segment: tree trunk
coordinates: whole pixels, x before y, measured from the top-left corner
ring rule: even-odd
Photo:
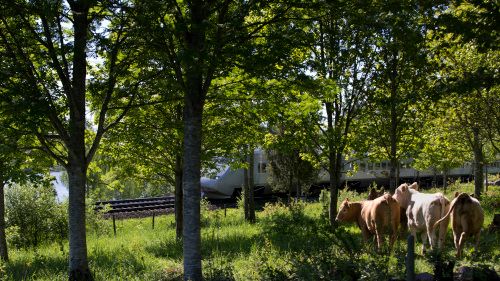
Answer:
[[[390,115],[390,133],[389,131],[390,139],[390,162],[391,166],[390,171],[390,192],[394,193],[397,186],[398,181],[396,177],[396,171],[398,163],[397,154],[397,146],[398,124],[397,97],[398,92],[397,81],[398,74],[397,67],[397,50],[394,50],[393,56],[391,75],[391,95],[390,99],[391,104]]]
[[[444,192],[446,192],[447,184],[448,176],[447,178],[448,172],[449,171],[445,170],[443,172],[443,186]]]
[[[335,148],[334,139],[333,109],[333,102],[325,102],[325,107],[327,115],[327,125],[328,147],[328,169],[330,180],[330,202],[329,215],[330,223],[333,227],[335,224],[335,220],[337,213],[338,189],[340,184],[341,166],[342,162],[341,155]]]
[[[395,183],[396,189],[399,185],[400,179],[400,165],[401,165],[399,161],[400,160],[397,160],[397,164],[396,168],[397,166],[396,173],[396,185]]]
[[[248,211],[248,220],[252,223],[254,223],[256,218],[255,217],[255,213],[254,192],[254,149],[252,148],[249,156],[249,178],[248,189],[249,193],[248,200],[249,198],[248,206],[249,210]]]
[[[184,211],[183,240],[184,270],[184,280],[190,280],[195,281],[202,280],[201,253],[200,213],[200,207],[201,189],[200,185],[201,149],[202,121],[203,102],[195,100],[192,96],[187,96],[186,101],[184,120],[184,143],[183,196],[183,213]]]
[[[432,188],[437,187],[437,172],[436,168],[433,168],[433,174],[432,187],[434,187]]]
[[[242,190],[243,196],[244,218],[247,222],[249,219],[249,169],[247,168],[246,167],[243,171],[244,175],[243,174],[244,180]],[[247,157],[247,162],[249,162],[248,158],[250,157]]]
[[[8,261],[8,250],[6,240],[6,235],[5,228],[6,230],[5,217],[5,203],[4,190],[5,184],[3,180],[0,180],[0,259],[6,262]]]
[[[485,181],[484,179],[485,187],[485,192],[488,192],[489,183],[488,180],[488,165],[485,164],[484,166],[485,174]]]
[[[479,128],[473,128],[473,142],[474,164],[474,194],[476,198],[480,198],[483,186],[484,176],[483,170],[484,168],[484,163],[483,146],[479,134]]]
[[[329,167],[330,179],[330,221],[331,225],[334,225],[337,212],[338,194],[340,183],[342,163],[342,153],[330,153],[330,163]]]
[[[288,204],[291,204],[291,198],[292,198],[291,194],[293,183],[293,174],[290,168],[289,170],[289,178],[288,189],[287,187],[288,191]]]
[[[87,255],[86,234],[85,201],[86,168],[81,166],[83,164],[76,162],[78,163],[70,163],[69,168],[67,169],[69,180],[69,203],[68,207],[69,219],[69,280],[93,280],[91,273],[88,266]]]
[[[69,280],[94,280],[88,266],[87,256],[85,206],[86,179],[87,165],[85,140],[86,106],[85,98],[86,92],[86,50],[88,26],[88,13],[89,7],[86,1],[70,2],[73,18],[73,23],[74,33],[72,91],[69,95],[69,126],[68,130],[70,138],[68,148],[68,165],[67,169],[69,181]]]
[[[176,239],[178,240],[182,239],[183,227],[183,201],[182,178],[183,171],[182,166],[182,159],[181,155],[176,155],[175,172],[175,196],[174,207],[175,211],[176,233]]]

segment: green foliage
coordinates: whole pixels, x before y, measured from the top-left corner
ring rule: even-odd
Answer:
[[[322,189],[320,194],[319,197],[319,201],[321,205],[322,209],[321,216],[327,219],[329,216],[329,212],[330,196],[330,192],[325,188],[326,189]]]
[[[228,208],[226,217],[221,209],[205,211],[207,221],[202,228],[202,246],[204,278],[208,280],[386,280],[392,277],[403,278],[406,242],[403,238],[397,241],[391,254],[376,254],[372,240],[363,245],[358,227],[354,225],[341,225],[334,230],[321,215],[322,209],[321,203],[301,203],[288,206],[281,203],[267,204],[262,211],[257,212],[258,221],[254,224],[245,223],[239,210]],[[182,243],[176,241],[172,215],[156,217],[155,230],[151,229],[151,218],[123,220],[117,220],[117,237],[96,232],[89,228],[89,260],[97,280],[182,280]],[[6,280],[65,280],[67,253],[60,250],[59,244],[55,242],[32,248],[11,251],[11,261],[3,266]],[[498,234],[482,232],[479,253],[475,253],[468,247],[463,259],[457,261],[455,268],[462,266],[498,268],[499,257]],[[416,272],[434,272],[435,263],[431,255],[424,256],[416,255]],[[455,252],[449,229],[442,261],[447,262],[453,260]],[[473,190],[472,184],[457,184],[451,186],[446,195],[450,199],[455,191],[469,192]],[[347,196],[354,201],[367,197],[366,193],[359,194],[345,190],[340,193],[342,198]],[[485,208],[485,226],[489,224],[496,209]],[[488,205],[489,195],[498,196],[498,192],[491,191],[484,194],[480,203]],[[102,220],[102,227],[112,230],[112,220]],[[432,189],[425,192],[435,192],[440,190]]]
[[[0,281],[3,281],[7,280],[6,264],[5,263],[1,258],[0,261]]]
[[[95,200],[91,198],[86,200],[86,224],[88,233],[92,233],[96,236],[106,235],[111,233],[112,229],[107,226],[108,224],[104,218],[104,214],[110,209],[110,205],[106,205],[98,211],[95,210]]]
[[[268,175],[268,182],[275,191],[296,193],[297,197],[302,192],[313,184],[317,177],[319,170],[315,168],[311,162],[303,159],[299,150],[291,151],[282,151],[278,150],[266,150],[268,161],[267,171]]]
[[[200,201],[200,215],[201,225],[204,226],[208,226],[210,222],[210,219],[211,215],[210,211],[214,209],[215,207],[212,205],[210,203],[206,198],[202,198]]]
[[[24,247],[35,247],[41,244],[57,241],[61,244],[63,240],[67,237],[68,226],[67,217],[67,202],[58,203],[56,199],[55,192],[52,186],[37,185],[30,183],[22,185],[15,184],[10,186],[6,189],[5,199],[6,201],[6,221],[9,244],[17,248]]]

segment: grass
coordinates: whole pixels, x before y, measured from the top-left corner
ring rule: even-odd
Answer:
[[[354,225],[343,225],[333,231],[329,226],[327,220],[322,214],[322,205],[318,203],[301,203],[290,207],[280,204],[269,204],[257,213],[257,224],[249,224],[242,219],[243,215],[241,209],[228,209],[225,217],[224,210],[202,211],[202,249],[204,277],[208,280],[386,280],[388,276],[404,277],[405,240],[401,238],[390,255],[375,254],[373,244],[363,245],[359,229]],[[90,268],[96,280],[182,280],[182,244],[175,239],[174,219],[172,215],[155,217],[155,229],[152,229],[152,218],[121,220],[117,221],[117,236],[113,235],[111,219],[102,221],[88,231],[88,252]],[[10,263],[0,265],[0,280],[67,280],[68,242],[62,245],[55,243],[47,243],[35,249],[10,249]],[[456,266],[486,265],[500,273],[500,252],[499,233],[482,233],[479,253],[473,253],[470,243],[466,247],[464,258],[456,261]],[[485,228],[491,223],[494,213],[499,213],[500,191],[496,186],[483,196],[482,204],[485,211]],[[434,272],[430,255],[420,256],[421,242],[417,239],[416,272]],[[455,191],[472,192],[472,184],[457,184],[449,187],[445,195],[451,200]],[[454,252],[451,230],[449,230],[444,255],[453,260]],[[348,196],[353,201],[363,199],[367,195],[342,191],[338,202]],[[424,192],[440,191],[436,189]]]

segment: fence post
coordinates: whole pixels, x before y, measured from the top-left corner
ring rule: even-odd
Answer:
[[[414,236],[410,234],[407,239],[407,246],[406,267],[406,281],[414,281],[415,279],[415,271],[414,264],[415,258],[414,245],[415,247],[414,240]]]
[[[224,208],[224,217],[226,217],[226,204],[225,203],[223,204]]]
[[[114,235],[116,238],[116,227],[115,218],[115,214],[113,213],[112,217],[113,221],[113,225]]]
[[[154,229],[155,223],[155,212],[153,212],[152,221],[152,229]]]

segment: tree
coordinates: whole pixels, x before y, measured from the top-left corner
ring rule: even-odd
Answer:
[[[367,132],[373,144],[370,150],[371,159],[388,159],[390,163],[390,190],[394,191],[398,184],[399,174],[399,161],[403,158],[410,158],[419,146],[420,129],[422,128],[425,111],[425,104],[428,100],[426,89],[428,82],[426,75],[430,70],[427,62],[426,31],[429,27],[428,23],[439,3],[416,1],[388,3],[376,8],[379,15],[374,24],[377,29],[375,47],[376,45],[375,70],[373,84],[375,90],[370,101],[370,108],[371,116],[366,119],[367,125]]]
[[[174,79],[184,95],[184,111],[183,120],[184,124],[183,179],[184,207],[183,249],[184,257],[184,280],[202,280],[201,260],[200,211],[200,176],[202,140],[202,125],[204,106],[214,78],[222,77],[235,67],[245,66],[245,58],[270,58],[267,50],[253,48],[250,43],[257,39],[259,34],[266,31],[265,27],[276,22],[290,9],[287,4],[262,1],[236,3],[227,1],[193,1],[185,3],[174,2],[162,3],[152,2],[136,4],[141,16],[137,21],[151,36],[148,45],[155,48],[163,64],[168,65]]]
[[[85,223],[85,192],[87,169],[98,148],[103,135],[115,126],[127,112],[134,99],[136,91],[142,79],[137,77],[148,77],[140,72],[130,73],[127,68],[134,62],[137,49],[130,47],[127,34],[129,19],[126,13],[126,3],[107,6],[96,1],[69,1],[65,4],[61,1],[2,1],[0,5],[2,12],[0,16],[0,46],[5,52],[4,60],[8,61],[2,70],[10,74],[9,85],[2,93],[11,97],[8,106],[23,114],[17,114],[18,119],[17,125],[37,138],[42,149],[67,170],[69,181],[69,280],[93,280],[88,266]],[[95,133],[88,129],[87,111],[93,112],[97,120]],[[96,61],[89,64],[89,57],[101,58],[103,63]],[[107,117],[111,112],[114,118],[110,120]],[[87,74],[93,75],[88,81]]]
[[[322,138],[312,138],[315,149],[318,153],[318,162],[329,172],[330,180],[330,221],[333,226],[337,211],[338,191],[341,186],[341,177],[347,155],[354,153],[353,148],[357,138],[354,134],[353,125],[362,113],[371,91],[374,67],[374,31],[373,22],[376,15],[373,8],[349,1],[338,1],[323,4],[320,15],[315,17],[310,28],[313,35],[313,40],[310,44],[311,55],[306,64],[315,74],[312,81],[316,84],[312,91],[316,92],[316,97],[323,105],[323,117],[316,125],[322,133]]]
[[[441,172],[443,176],[443,188],[446,189],[447,185],[447,180],[448,173],[451,169],[460,167],[471,158],[470,153],[458,128],[462,125],[457,119],[456,112],[445,99],[442,101],[436,101],[433,106],[428,109],[435,113],[429,118],[425,124],[422,138],[423,142],[423,146],[420,150],[412,165],[415,169],[420,170],[431,169],[436,173]]]
[[[4,114],[5,113],[2,109],[0,116],[0,126],[2,133],[0,137],[0,259],[8,262],[8,251],[6,239],[6,231],[4,191],[7,184],[18,183],[24,183],[28,181],[39,182],[43,180],[46,175],[51,163],[45,156],[38,151],[32,148],[34,139],[19,134],[19,131],[10,127],[10,123]]]
[[[270,92],[269,111],[267,122],[268,132],[265,137],[265,147],[268,160],[267,171],[269,175],[268,180],[274,190],[288,193],[288,200],[291,201],[291,194],[295,193],[297,199],[303,193],[304,188],[306,192],[316,180],[319,166],[315,157],[314,146],[311,140],[319,135],[319,131],[316,126],[319,118],[320,102],[310,93],[311,91],[299,83],[277,82]]]
[[[440,24],[440,28],[435,30],[431,34],[434,59],[440,70],[436,75],[435,82],[436,91],[444,95],[450,101],[451,107],[455,114],[459,131],[467,143],[474,156],[474,163],[475,195],[479,197],[483,188],[483,171],[485,163],[485,147],[488,143],[498,154],[498,136],[500,126],[498,120],[499,80],[498,71],[500,54],[499,49],[498,32],[494,26],[498,19],[498,4],[493,1],[453,1],[447,10],[440,14],[437,20]]]
[[[158,181],[160,185],[173,187],[175,196],[175,209],[176,235],[177,239],[182,239],[182,144],[183,136],[182,113],[182,103],[174,99],[165,101],[160,98],[165,95],[155,94],[141,106],[132,110],[123,120],[113,135],[109,135],[105,142],[110,149],[106,149],[106,153],[115,165],[119,163],[128,172],[130,177],[142,180],[151,184]],[[152,81],[147,89],[153,89],[156,83]],[[162,81],[158,84],[164,85],[164,80],[159,77],[154,81]],[[163,89],[159,88],[154,93],[159,93]]]

